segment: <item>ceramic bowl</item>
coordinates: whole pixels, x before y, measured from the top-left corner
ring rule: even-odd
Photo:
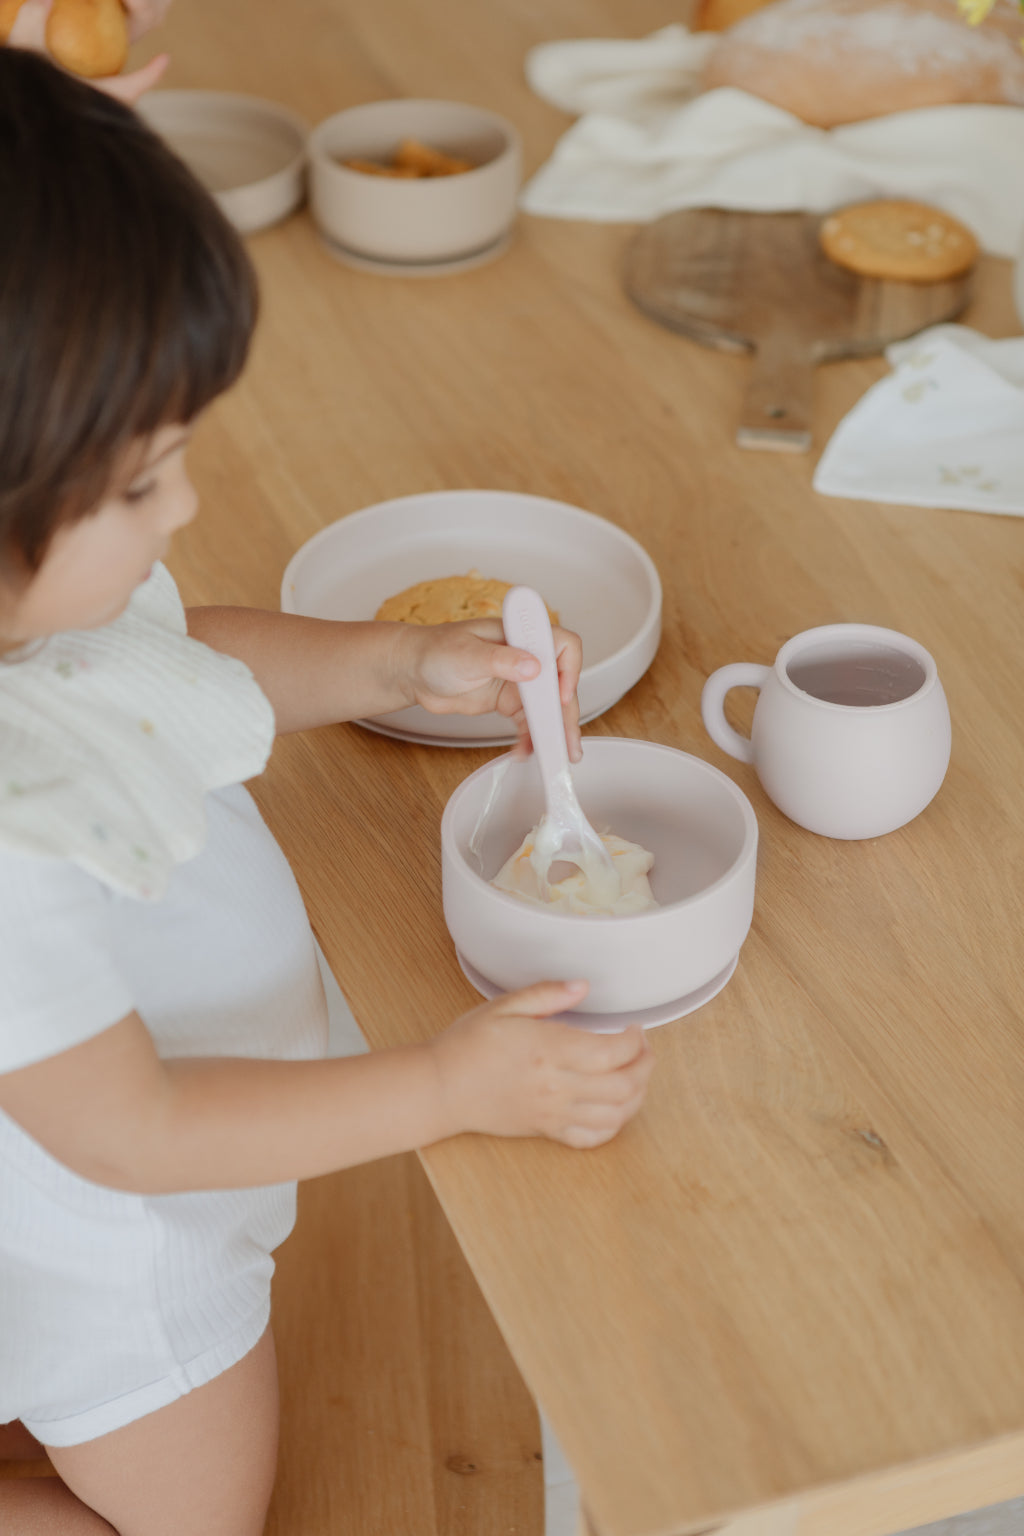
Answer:
[[[285,108],[264,99],[234,93],[194,90],[165,90],[146,93],[135,107],[139,114],[170,146],[214,196],[222,210],[241,233],[249,233],[280,221],[301,204],[305,194],[307,124]]]
[[[578,688],[581,717],[587,721],[604,712],[635,684],[653,660],[660,639],[662,596],[658,572],[643,547],[616,525],[582,509],[552,499],[505,491],[462,490],[424,493],[395,499],[352,513],[318,532],[292,556],[281,583],[282,610],[335,620],[371,620],[384,599],[421,580],[479,569],[484,575],[536,587],[558,613],[563,624],[582,637],[584,664]],[[473,716],[431,714],[417,705],[359,723],[402,740],[444,745],[504,745],[517,739],[506,718],[496,714]]]
[[[515,217],[521,162],[519,134],[510,123],[490,111],[457,102],[410,99],[376,102],[339,112],[316,126],[310,140],[310,205],[320,231],[340,254],[411,266],[464,260],[489,251],[503,240]],[[408,180],[369,175],[342,165],[344,159],[361,158],[386,161],[406,137],[473,162],[475,170],[448,176]]]
[[[545,910],[493,888],[489,882],[543,813],[543,795],[535,761],[503,757],[474,772],[459,785],[446,806],[441,829],[444,918],[461,959],[499,990],[512,990],[543,979],[588,979],[591,988],[583,1007],[592,1014],[640,1012],[685,999],[733,966],[752,920],[758,830],[750,802],[729,778],[703,760],[665,746],[632,739],[586,737],[583,760],[572,769],[578,797],[587,817],[600,832],[610,830],[649,849],[656,859],[649,879],[660,908],[626,917],[579,916]]]

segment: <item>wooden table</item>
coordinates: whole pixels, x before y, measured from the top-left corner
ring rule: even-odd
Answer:
[[[265,306],[250,372],[201,430],[192,459],[205,510],[172,559],[186,598],[277,605],[280,573],[297,545],[336,517],[388,497],[445,487],[498,487],[566,499],[616,522],[645,544],[665,582],[665,638],[651,671],[591,732],[644,737],[697,753],[725,768],[753,800],[762,834],[756,919],[734,980],[699,1013],[652,1034],[658,1067],[645,1111],[611,1146],[584,1155],[549,1144],[463,1137],[422,1154],[430,1178],[517,1362],[575,1466],[599,1536],[663,1536],[723,1528],[732,1536],[872,1536],[1024,1492],[1024,968],[1021,964],[1024,746],[1024,546],[1015,519],[847,503],[811,492],[813,460],[838,420],[885,367],[879,359],[835,365],[819,373],[814,455],[743,454],[732,441],[747,365],[659,331],[622,297],[618,272],[627,229],[523,219],[507,256],[459,278],[397,282],[337,266],[303,214],[252,240]],[[403,746],[346,725],[282,743],[256,793],[297,871],[319,939],[372,1045],[423,1039],[477,1000],[458,968],[441,916],[438,824],[447,796],[488,753]],[[912,826],[879,840],[846,846],[805,833],[772,808],[750,770],[722,757],[702,732],[698,701],[705,676],[726,660],[768,660],[795,631],[840,619],[884,624],[912,634],[936,655],[954,716],[954,756],[942,794]],[[640,35],[679,17],[671,0],[346,0],[291,0],[286,19],[254,0],[178,1],[169,31],[176,58],[169,84],[239,89],[278,99],[315,121],[342,106],[391,94],[449,96],[491,105],[521,125],[530,171],[546,156],[566,121],[528,93],[521,70],[527,47],[553,37]],[[994,335],[1014,332],[1007,263],[985,261],[970,321]]]

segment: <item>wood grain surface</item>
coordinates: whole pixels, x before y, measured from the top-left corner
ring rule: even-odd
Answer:
[[[693,1532],[826,1493],[845,1509],[873,1478],[931,1482],[944,1460],[1013,1445],[1024,1429],[1022,918],[1024,643],[1022,524],[1013,518],[841,502],[811,492],[812,457],[743,454],[733,440],[749,362],[685,342],[640,316],[620,286],[627,228],[523,219],[506,257],[458,278],[406,282],[351,272],[333,262],[302,214],[250,242],[263,284],[263,317],[251,367],[239,387],[212,410],[192,453],[205,513],[182,537],[172,562],[186,598],[276,605],[281,571],[297,545],[337,517],[387,497],[444,487],[502,487],[565,499],[611,519],[641,540],[658,565],[667,595],[663,647],[646,677],[592,731],[664,741],[721,765],[750,795],[762,828],[756,919],[733,982],[705,1009],[652,1035],[658,1066],[646,1110],[612,1145],[593,1153],[467,1136],[423,1154],[429,1176],[518,1364],[574,1464],[600,1536]],[[320,941],[373,1046],[424,1038],[477,1000],[459,971],[441,916],[437,825],[448,794],[488,753],[403,746],[346,726],[282,742],[255,792],[296,870]],[[528,46],[552,37],[640,35],[679,18],[669,0],[436,0],[293,0],[286,15],[260,0],[177,1],[169,31],[175,57],[169,84],[244,90],[276,99],[316,120],[343,105],[395,94],[447,96],[492,105],[520,125],[532,171],[568,121],[528,93],[521,66]],[[727,660],[768,661],[793,632],[840,619],[901,628],[933,651],[951,703],[955,748],[945,788],[916,823],[883,839],[854,845],[828,842],[789,824],[763,796],[750,770],[722,757],[702,733],[698,701],[705,676]],[[819,369],[814,449],[884,369],[881,360],[852,360]],[[984,260],[968,321],[995,335],[1015,332],[1007,263]],[[342,1368],[309,1348],[309,1371]]]

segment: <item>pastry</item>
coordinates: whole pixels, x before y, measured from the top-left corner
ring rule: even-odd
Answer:
[[[375,614],[375,619],[420,624],[434,624],[489,617],[501,618],[504,597],[514,584],[496,579],[482,577],[478,571],[472,570],[466,574],[441,577],[422,581],[387,599]],[[552,624],[558,624],[558,615],[548,608]]]
[[[46,47],[55,62],[72,73],[88,78],[99,78],[117,74],[123,67],[127,57],[129,39],[127,14],[120,0],[53,0],[46,22],[45,35]],[[24,0],[0,0],[0,43],[6,40]]]
[[[1020,13],[1005,0],[979,26],[969,27],[952,0],[778,0],[738,22],[718,38],[702,71],[701,88],[734,87],[764,99],[815,126],[826,128],[901,111],[952,103],[1024,104],[1024,54],[1020,46],[1024,23]]]
[[[343,159],[340,163],[348,168],[372,175],[404,179],[427,179],[464,173],[475,168],[473,163],[464,159],[453,157],[413,139],[405,139],[399,146],[389,162],[377,161],[361,157]]]
[[[864,276],[915,282],[936,282],[957,276],[968,270],[978,256],[978,245],[972,233],[963,224],[938,209],[917,202],[892,199],[853,204],[828,216],[821,225],[820,240],[825,254],[836,263]]]

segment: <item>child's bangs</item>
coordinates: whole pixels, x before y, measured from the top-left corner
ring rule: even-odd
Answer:
[[[232,232],[230,241],[190,245],[176,252],[176,281],[164,291],[149,295],[154,312],[144,320],[149,345],[124,357],[125,370],[117,369],[124,392],[119,413],[126,429],[121,440],[147,436],[161,426],[190,422],[236,381],[244,366],[255,321],[257,298],[254,278],[247,258]]]

